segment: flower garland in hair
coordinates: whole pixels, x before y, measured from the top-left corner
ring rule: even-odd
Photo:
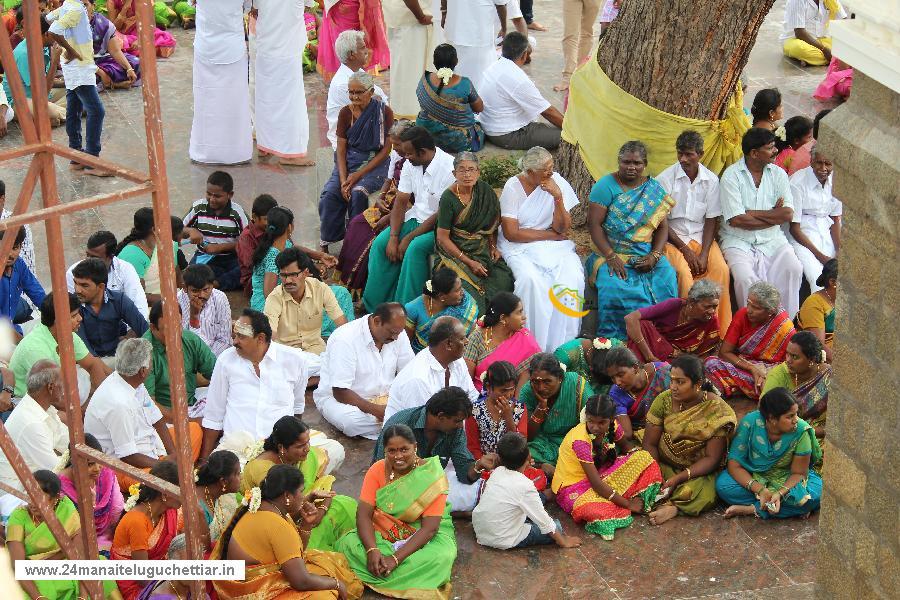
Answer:
[[[436,74],[446,87],[451,79],[453,77],[454,73],[452,69],[447,67],[444,67],[437,70]]]
[[[598,337],[593,340],[592,344],[594,349],[599,350],[609,350],[612,346],[612,342],[607,338],[602,337]]]
[[[427,280],[425,284],[425,288],[429,293],[433,293],[432,281],[431,280]]]
[[[133,483],[128,489],[129,493],[129,497],[126,501],[124,505],[124,511],[128,512],[134,508],[137,504],[138,498],[140,491],[140,483]]]
[[[257,512],[261,504],[262,499],[261,496],[261,489],[258,487],[253,487],[245,492],[242,502],[242,505],[248,507],[248,512],[253,513]]]
[[[781,125],[774,131],[774,135],[781,140],[781,141],[786,142],[786,130],[784,126],[785,125]]]
[[[243,457],[249,462],[257,457],[263,452],[264,448],[264,440],[259,440],[247,446],[246,446],[242,452]]]
[[[196,468],[193,471],[193,479],[194,483],[198,483],[199,481],[199,470],[200,469]]]
[[[479,377],[479,378],[483,385],[486,382],[487,376],[488,371],[486,370],[482,372],[482,373]]]
[[[567,366],[565,363],[561,362],[560,361],[559,365],[563,372],[566,373],[567,371]]]
[[[70,459],[70,450],[66,449],[61,456],[56,466],[54,467],[53,472],[58,474],[67,467]]]

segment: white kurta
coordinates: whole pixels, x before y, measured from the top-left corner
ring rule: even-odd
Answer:
[[[444,31],[445,39],[456,48],[458,63],[454,71],[458,74],[469,78],[478,90],[483,74],[490,65],[497,60],[496,37],[499,27],[499,21],[495,5],[506,5],[508,0],[448,0],[446,21]]]
[[[259,150],[282,158],[298,158],[306,156],[309,139],[309,123],[303,79],[302,54],[307,42],[306,30],[304,20],[304,0],[253,0],[258,11],[256,31],[255,93],[255,122],[257,146]]]
[[[585,284],[584,268],[571,240],[557,241],[548,240],[524,243],[514,243],[506,239],[501,225],[497,247],[513,272],[515,279],[515,293],[521,298],[526,314],[529,329],[542,350],[551,352],[563,343],[576,338],[579,331],[581,319],[565,314],[554,307],[549,296],[555,285],[575,291],[583,299]],[[517,220],[520,229],[549,230],[553,219],[554,202],[551,195],[538,187],[527,196],[517,175],[507,180],[500,198],[501,217]],[[562,192],[564,206],[568,211],[578,204],[577,196],[568,182],[555,171],[552,176]],[[581,310],[581,306],[569,308]]]
[[[250,94],[247,76],[248,60],[244,36],[243,15],[249,8],[249,0],[197,0],[196,30],[194,45],[193,78],[194,109],[188,157],[195,162],[210,164],[235,164],[249,161],[252,157],[253,147],[250,111]]]
[[[840,217],[842,213],[842,204],[832,193],[833,173],[823,187],[810,166],[793,174],[790,179],[791,189],[795,205],[793,223],[799,223],[801,230],[820,252],[830,257],[835,257],[836,251],[831,234],[831,227],[834,222],[833,217]],[[823,289],[815,283],[822,271],[823,266],[810,250],[798,243],[791,235],[787,236],[797,256],[803,266],[803,272],[813,292]]]

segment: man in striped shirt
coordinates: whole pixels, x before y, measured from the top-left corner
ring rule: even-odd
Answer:
[[[240,278],[240,266],[236,252],[236,242],[241,232],[248,224],[248,219],[242,207],[233,200],[233,179],[227,172],[215,171],[209,176],[207,183],[206,198],[195,201],[190,210],[183,220],[185,228],[184,236],[199,247],[190,264],[206,264],[214,271],[220,290],[227,291],[241,289]]]

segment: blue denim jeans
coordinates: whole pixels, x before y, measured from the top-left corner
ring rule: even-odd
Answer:
[[[101,149],[101,135],[105,114],[105,110],[95,85],[83,85],[73,89],[67,89],[66,126],[70,148],[84,151],[95,156],[99,156]],[[86,147],[82,148],[81,115],[85,110],[87,114],[85,135],[86,141]]]
[[[549,545],[555,543],[550,534],[545,534],[541,533],[539,527],[529,520],[525,521],[530,525],[531,530],[524,540],[515,546],[515,548],[520,548],[539,545]],[[562,527],[561,522],[557,519],[554,520],[557,532],[562,532]]]

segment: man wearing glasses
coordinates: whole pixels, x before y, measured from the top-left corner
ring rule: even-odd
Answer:
[[[181,310],[182,328],[199,336],[217,356],[232,345],[232,325],[230,304],[225,293],[214,288],[215,274],[208,265],[194,264],[187,267],[182,274],[184,288],[177,291],[177,299]]]

